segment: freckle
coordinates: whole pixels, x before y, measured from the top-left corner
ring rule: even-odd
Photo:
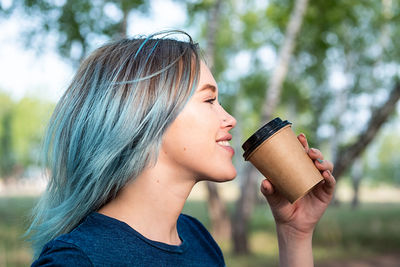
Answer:
[[[186,151],[186,147],[184,147],[183,150]]]
[[[156,182],[159,183],[159,182],[158,178]]]

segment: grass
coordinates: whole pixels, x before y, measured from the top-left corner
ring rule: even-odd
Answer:
[[[380,203],[378,204],[363,204],[358,210],[353,210],[347,205],[340,207],[330,207],[320,222],[315,233],[314,243],[316,258],[322,259],[342,257],[343,258],[349,258],[362,257],[375,254],[400,251],[400,205],[391,203],[389,204]]]
[[[313,238],[313,250],[316,263],[338,259],[358,259],[386,253],[400,252],[400,205],[396,203],[362,203],[358,209],[354,210],[348,204],[344,203],[339,206],[330,206],[317,226]],[[278,266],[278,250],[274,220],[270,210],[264,205],[258,205],[253,213],[250,225],[250,244],[252,255],[248,256],[236,256],[231,254],[231,244],[228,242],[219,242],[224,254],[227,266],[233,267],[252,266],[250,267],[267,266]],[[189,202],[185,207],[184,212],[188,213],[197,218],[209,228],[209,221],[207,215],[207,205],[203,202]],[[231,203],[230,209],[233,208]]]
[[[34,204],[35,198],[20,197],[18,198],[0,198],[0,266],[26,266],[30,264],[32,256],[32,251],[27,243],[23,240],[22,236],[28,224],[28,215],[30,210]]]
[[[322,262],[337,259],[349,259],[400,251],[400,205],[396,204],[371,203],[362,205],[356,210],[352,210],[349,205],[343,204],[338,207],[330,206],[316,229],[314,236],[314,254],[316,262]],[[27,216],[35,201],[34,198],[12,197],[14,198],[0,198],[0,266],[26,266],[30,264],[32,252],[28,245],[21,237],[28,224]],[[251,220],[250,229],[250,245],[252,254],[248,256],[236,256],[231,253],[231,242],[221,241],[219,243],[223,251],[227,266],[232,267],[239,267],[278,266],[278,250],[273,217],[267,206],[261,205],[256,207]],[[207,228],[210,224],[207,213],[207,206],[205,202],[191,201],[185,205],[184,212],[197,218],[204,223]],[[233,203],[228,207],[233,210]]]

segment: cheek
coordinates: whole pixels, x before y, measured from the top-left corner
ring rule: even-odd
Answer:
[[[214,145],[218,128],[218,124],[213,121],[212,117],[206,115],[200,116],[202,114],[187,114],[188,116],[183,117],[182,120],[178,121],[173,134],[176,142],[179,143],[182,149],[187,152],[198,153]]]
[[[164,150],[177,161],[195,161],[201,159],[210,157],[209,153],[215,149],[216,144],[215,142],[219,124],[214,117],[207,113],[207,110],[184,110],[171,125],[164,136],[163,143]]]

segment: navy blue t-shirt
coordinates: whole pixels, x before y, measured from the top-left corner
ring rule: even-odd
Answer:
[[[37,260],[31,266],[135,266],[142,267],[157,266],[164,267],[191,266],[195,267],[206,266],[225,266],[223,255],[219,247],[207,230],[199,221],[194,218],[187,215],[180,214],[177,224],[177,228],[179,236],[182,242],[179,246],[171,245],[150,240],[139,233],[125,223],[110,217],[94,212],[88,216],[85,220],[70,233],[62,235],[46,244]]]

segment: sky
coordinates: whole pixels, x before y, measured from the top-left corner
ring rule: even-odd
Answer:
[[[51,49],[40,54],[38,54],[35,50],[25,47],[20,38],[20,34],[26,24],[31,22],[19,15],[15,15],[7,19],[0,19],[0,91],[7,91],[15,101],[27,96],[34,96],[55,102],[59,99],[71,80],[75,70],[64,60],[57,54],[55,49]],[[151,13],[145,16],[140,14],[134,14],[131,18],[129,25],[136,25],[128,28],[129,35],[146,34],[162,30],[176,28],[182,28],[186,19],[186,13],[182,6],[170,0],[153,0],[151,3]],[[8,1],[0,0],[2,4]],[[109,12],[113,12],[111,8]]]

